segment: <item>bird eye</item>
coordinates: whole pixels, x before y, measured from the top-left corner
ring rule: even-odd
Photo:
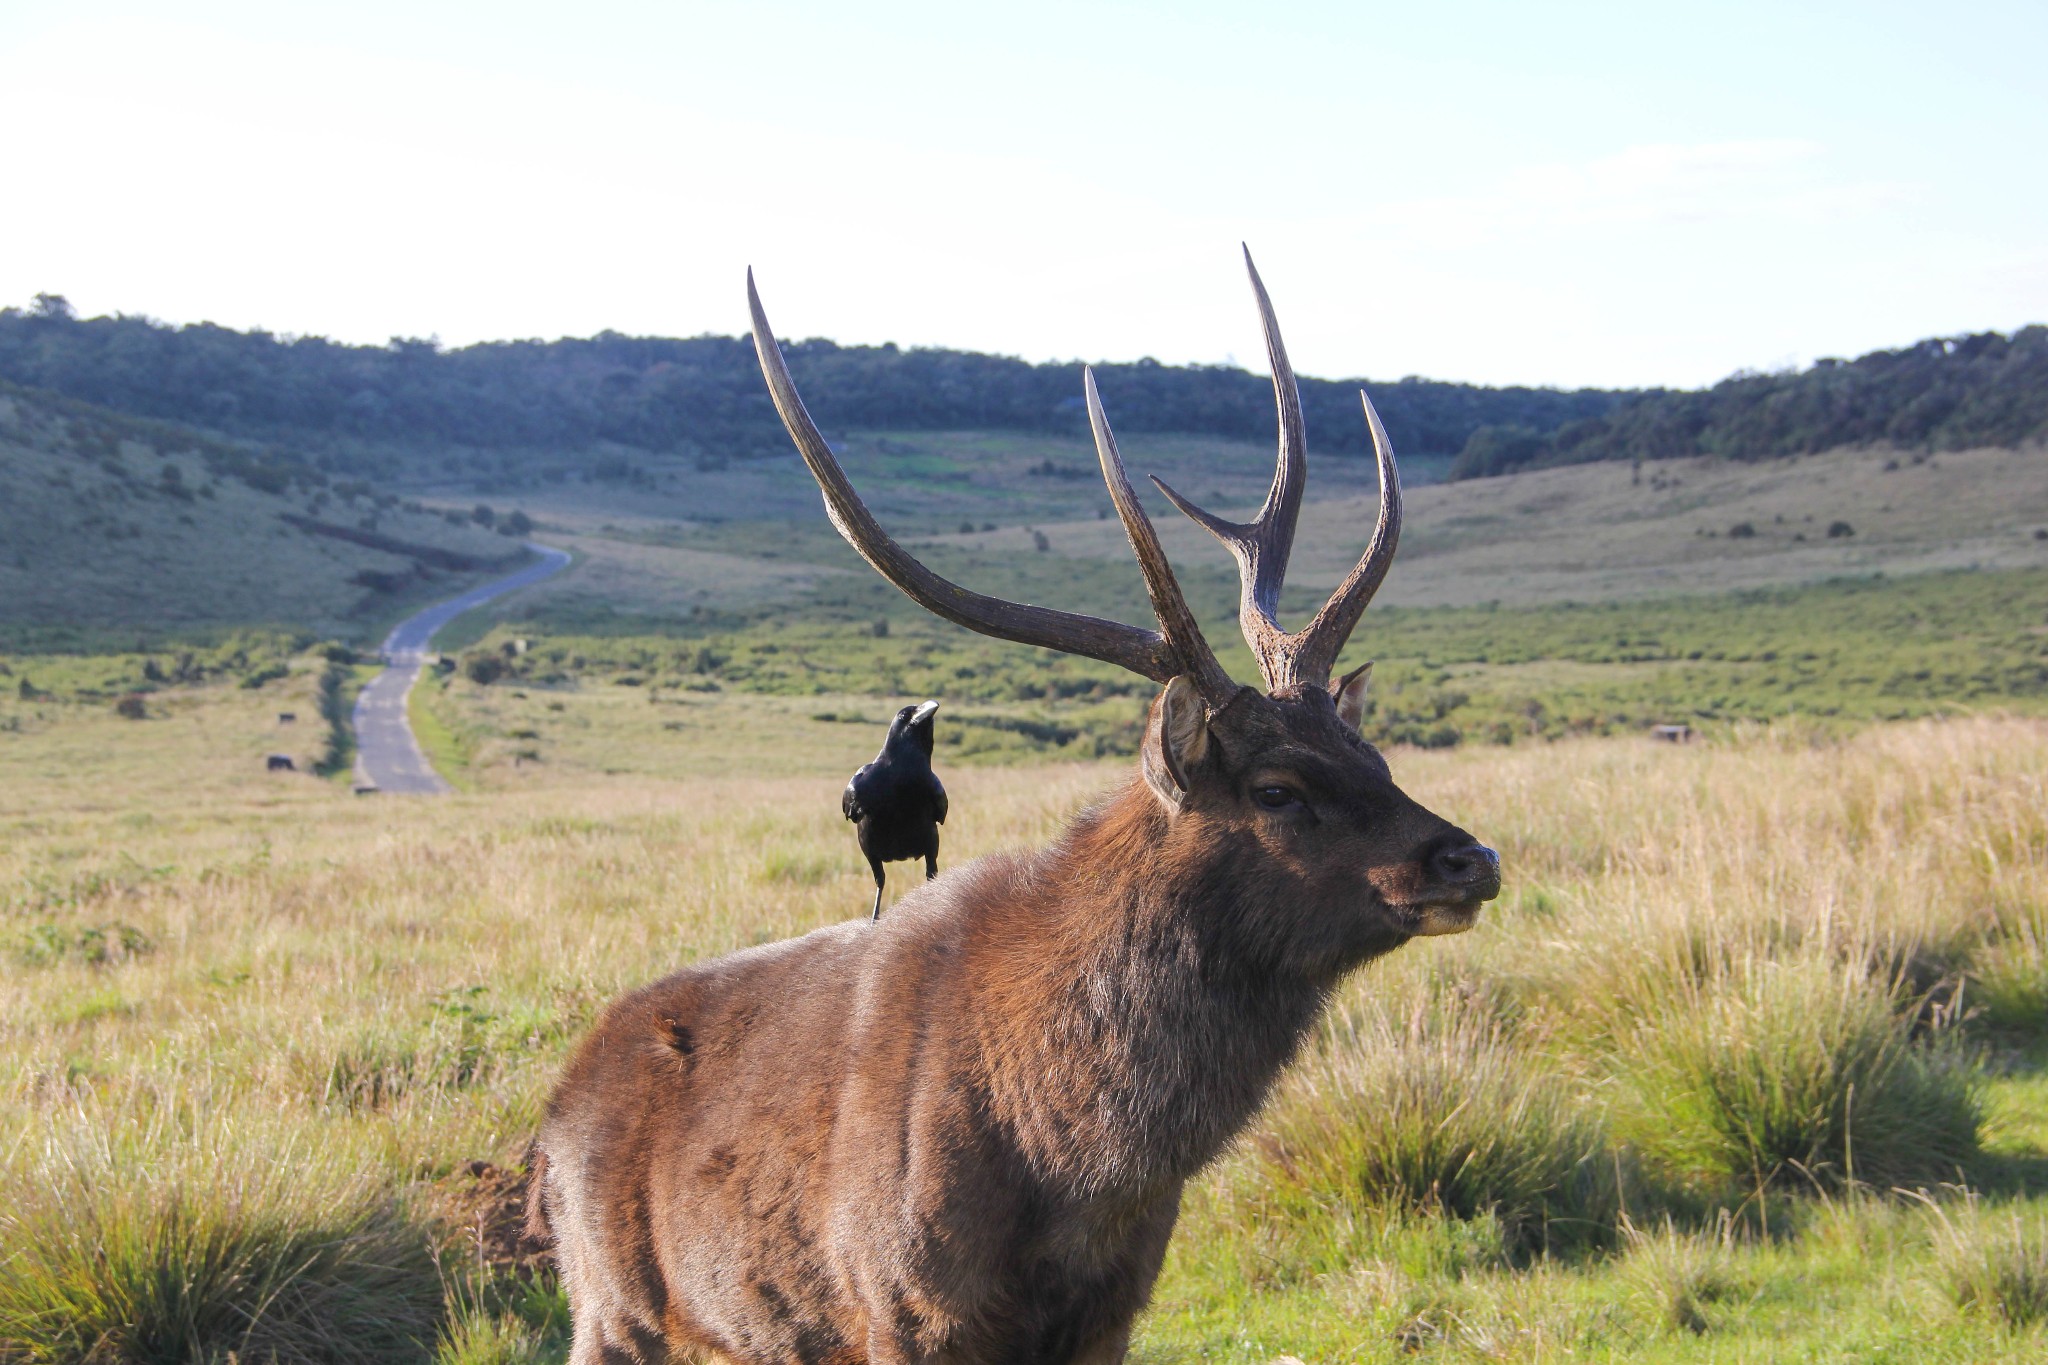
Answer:
[[[1261,807],[1271,810],[1280,810],[1301,804],[1300,798],[1294,790],[1285,786],[1274,785],[1262,787],[1255,790],[1254,799]]]

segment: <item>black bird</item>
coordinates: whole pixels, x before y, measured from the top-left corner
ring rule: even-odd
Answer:
[[[936,876],[939,839],[937,826],[945,822],[948,806],[945,790],[931,767],[937,702],[929,700],[918,706],[902,708],[892,721],[878,758],[856,771],[842,796],[842,812],[848,820],[856,823],[859,846],[871,866],[877,886],[872,918],[879,920],[885,879],[883,863],[923,857],[928,880]]]

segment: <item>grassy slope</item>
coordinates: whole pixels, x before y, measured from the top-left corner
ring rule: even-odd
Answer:
[[[1510,605],[1645,598],[1932,569],[2047,567],[2048,451],[1966,451],[1919,459],[1855,450],[1751,465],[1707,460],[1659,462],[1636,478],[1625,464],[1576,467],[1452,484],[1409,483],[1401,558],[1381,597],[1389,605]],[[795,607],[841,588],[840,573],[869,574],[832,534],[807,475],[793,456],[710,473],[675,467],[650,491],[574,485],[533,494],[532,508],[554,529],[574,535],[589,561],[532,598],[570,618],[597,608],[670,620],[694,607],[776,602]],[[1127,585],[1114,596],[1137,600],[1136,573],[1085,444],[1060,439],[963,434],[853,438],[842,461],[886,527],[981,591],[1003,591],[1022,570],[1055,602],[1093,608],[1098,577]],[[1124,449],[1177,569],[1197,585],[1216,583],[1226,613],[1231,595],[1228,557],[1142,482],[1152,472],[1216,510],[1240,516],[1262,496],[1272,463],[1266,447],[1135,436]],[[1311,458],[1309,490],[1291,563],[1287,611],[1307,612],[1357,559],[1374,513],[1364,462]],[[1048,558],[1070,562],[1071,586],[1036,561],[1034,531],[1046,536]],[[1031,474],[1049,460],[1070,478]],[[1848,522],[1854,535],[1829,538],[1835,521]],[[1755,529],[1747,538],[1726,534],[1740,522]]]
[[[504,560],[517,546],[474,525],[454,526],[438,515],[359,500],[270,494],[235,479],[215,479],[196,455],[140,439],[140,430],[83,431],[77,411],[44,408],[32,396],[0,394],[0,629],[20,640],[85,643],[121,636],[195,637],[242,625],[287,626],[325,635],[358,638],[378,635],[398,613],[476,582],[480,573],[425,568],[411,557],[310,533],[279,518],[296,514],[353,527],[373,519],[377,535],[483,561]],[[355,580],[364,573],[404,582],[383,591]],[[145,434],[164,440],[161,427]]]
[[[1431,744],[1611,731],[1664,721],[1895,718],[1957,708],[2040,704],[2048,695],[2048,454],[1977,450],[1920,460],[1853,451],[1756,465],[1671,461],[1643,473],[1606,464],[1409,490],[1401,560],[1346,660],[1378,659],[1375,738]],[[836,753],[828,726],[883,713],[848,699],[945,698],[957,753],[1003,759],[1025,752],[1124,752],[1142,690],[1112,669],[993,643],[926,617],[875,577],[826,525],[796,461],[738,472],[673,472],[678,487],[703,479],[701,510],[731,510],[718,481],[752,480],[778,521],[679,519],[684,503],[585,485],[541,509],[585,556],[571,574],[457,626],[460,646],[531,637],[537,649],[517,670],[561,707],[650,731],[643,770],[670,771],[677,739],[712,707],[691,689],[732,689],[820,699],[810,713],[791,706],[785,723]],[[1141,622],[1149,610],[1118,524],[1084,512],[1104,499],[1079,442],[974,435],[896,436],[854,438],[844,459],[879,511],[935,569],[980,590]],[[1283,615],[1300,621],[1355,554],[1374,510],[1368,500],[1333,498],[1305,506]],[[1258,495],[1271,458],[1261,448],[1134,441],[1128,458],[1225,509]],[[1192,604],[1230,668],[1249,677],[1249,659],[1236,637],[1236,580],[1219,548],[1167,508],[1158,520]],[[476,735],[572,762],[580,725],[457,683],[447,697]],[[642,696],[673,711],[613,706],[590,687],[617,681],[648,685]],[[1361,476],[1355,461],[1317,464],[1315,493]],[[957,515],[976,529],[913,534]],[[1033,474],[1048,462],[1075,477]],[[512,624],[492,636],[493,611]]]
[[[1984,1215],[1937,1188],[1939,1212],[1907,1199],[1780,1190],[1759,1202],[1656,1139],[1684,1107],[1658,1095],[1626,1027],[1641,1019],[1677,1034],[1766,962],[1858,977],[1860,962],[2000,982],[2038,1009],[2048,990],[2039,951],[2048,905],[2048,734],[2039,722],[1982,720],[1879,728],[1842,742],[1763,736],[1680,751],[1631,741],[1576,740],[1539,748],[1393,755],[1408,790],[1501,846],[1510,893],[1470,936],[1416,944],[1364,973],[1258,1130],[1272,1140],[1320,1114],[1345,1066],[1410,1066],[1398,1021],[1429,1000],[1452,1003],[1439,1024],[1475,1040],[1449,1078],[1455,1108],[1496,1112],[1481,1053],[1644,1154],[1630,1208],[1643,1235],[1608,1232],[1551,1260],[1505,1255],[1497,1219],[1462,1220],[1373,1204],[1374,1184],[1298,1187],[1259,1137],[1199,1184],[1136,1349],[1141,1360],[1401,1359],[1822,1360],[2027,1359],[2048,1344],[1958,1305],[1943,1248],[1948,1224],[1978,1252],[2011,1212],[2048,1222],[2048,1106],[2040,1046],[1969,1025],[1986,1061],[1986,1148],[1961,1174],[1987,1191]],[[776,699],[714,696],[725,729],[746,726],[762,776],[683,780],[614,775],[646,739],[592,722],[581,781],[562,763],[547,786],[420,801],[357,799],[331,784],[261,771],[285,688],[310,688],[308,671],[259,693],[225,684],[162,691],[147,722],[120,721],[101,704],[0,700],[0,1048],[0,1215],[15,1246],[50,1246],[47,1218],[62,1216],[103,1240],[149,1226],[145,1194],[179,1171],[206,1219],[240,1228],[234,1181],[288,1152],[295,1186],[268,1195],[289,1228],[375,1220],[384,1191],[408,1194],[405,1224],[376,1223],[377,1238],[432,1237],[432,1210],[471,1187],[464,1162],[515,1156],[561,1054],[603,1000],[664,967],[860,913],[865,879],[834,805],[849,753],[782,731]],[[949,860],[1046,839],[1073,808],[1124,771],[1113,763],[954,771]],[[472,1360],[559,1359],[547,1295],[520,1293],[449,1231],[450,1293],[471,1304]],[[0,1316],[29,1292],[0,1272]],[[335,1331],[316,1294],[304,1332]],[[232,1114],[234,1142],[216,1152],[217,1117]],[[89,1256],[68,1275],[115,1274]],[[1742,1209],[1722,1239],[1718,1208]],[[1766,1034],[1742,1054],[1774,1055]]]

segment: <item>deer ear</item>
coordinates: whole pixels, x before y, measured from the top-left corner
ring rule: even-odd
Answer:
[[[1155,794],[1172,809],[1180,809],[1190,785],[1190,774],[1209,752],[1210,738],[1206,705],[1193,681],[1184,674],[1171,679],[1152,706],[1142,753],[1142,772]]]
[[[1348,726],[1360,730],[1363,721],[1373,663],[1369,661],[1344,676],[1331,688],[1339,718]]]

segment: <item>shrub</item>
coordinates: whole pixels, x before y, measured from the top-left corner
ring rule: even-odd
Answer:
[[[1826,532],[1828,539],[1833,539],[1850,537],[1855,534],[1853,526],[1848,522],[1841,520],[1837,520],[1830,523]]]
[[[269,683],[289,676],[290,670],[286,664],[274,663],[257,669],[246,675],[240,683],[241,688],[253,690],[262,688]]]
[[[1497,1221],[1505,1248],[1512,1253],[1606,1241],[1620,1205],[1615,1153],[1581,1097],[1488,1021],[1447,1011],[1419,1011],[1400,1023],[1376,1013],[1337,1026],[1327,1046],[1292,1073],[1253,1142],[1269,1193],[1282,1211],[1301,1217],[1327,1217],[1331,1206],[1396,1217],[1412,1213]]]
[[[463,663],[464,675],[471,681],[480,685],[489,685],[505,675],[508,666],[502,657],[489,651],[477,651],[465,656]]]
[[[1727,533],[1730,538],[1752,538],[1757,534],[1752,523],[1746,521],[1733,524]]]
[[[1836,1186],[1851,1178],[1884,1187],[1948,1178],[1976,1152],[1980,1110],[1976,1081],[1945,1038],[1916,1042],[1914,1002],[1874,978],[1866,965],[1836,963],[1818,955],[1786,962],[1755,960],[1675,990],[1671,1009],[1646,1015],[1615,1058],[1633,1082],[1645,1116],[1643,1145],[1686,1176],[1767,1184]]]
[[[435,1337],[443,1297],[426,1238],[355,1161],[310,1159],[306,1151],[276,1150],[221,1122],[199,1136],[167,1134],[161,1124],[118,1146],[97,1122],[73,1120],[49,1137],[10,1187],[21,1199],[0,1213],[0,1234],[12,1251],[0,1265],[0,1359],[66,1365],[108,1361],[245,1360],[354,1363],[416,1358]]]
[[[115,705],[116,714],[125,719],[136,720],[146,719],[148,714],[144,699],[139,696],[131,695],[120,698]]]
[[[39,966],[65,962],[76,962],[94,966],[118,964],[146,955],[154,950],[154,944],[141,929],[121,923],[67,927],[52,922],[31,925],[16,936],[13,944],[15,955],[24,965]]]

